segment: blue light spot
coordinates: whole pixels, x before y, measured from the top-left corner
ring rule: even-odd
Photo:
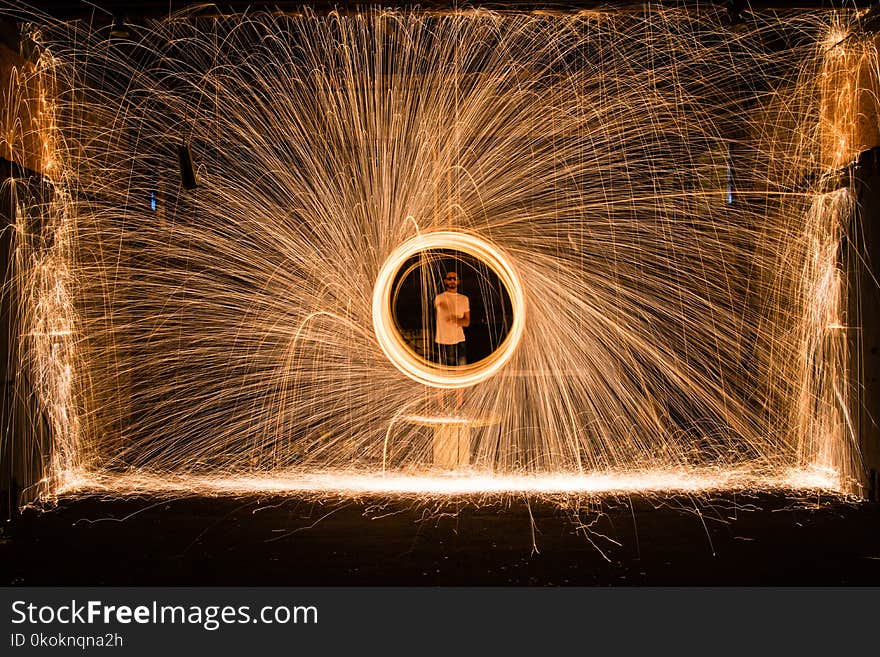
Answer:
[[[729,205],[733,203],[733,173],[732,168],[729,164],[727,167],[727,184],[726,203]]]

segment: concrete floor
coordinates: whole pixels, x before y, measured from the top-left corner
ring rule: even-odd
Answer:
[[[29,509],[5,524],[0,539],[0,583],[7,585],[504,585],[673,586],[677,585],[840,586],[880,585],[880,505],[829,498],[798,499],[780,494],[730,494],[695,500],[687,497],[621,498],[569,504],[569,510],[547,501],[521,498],[485,500],[478,504],[461,498],[426,504],[404,499],[315,500],[302,497],[139,498],[122,500],[91,497],[64,500],[45,510]]]

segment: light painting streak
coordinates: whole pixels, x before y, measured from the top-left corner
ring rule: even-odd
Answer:
[[[130,39],[111,37],[109,28],[37,18],[45,172],[54,193],[22,209],[18,258],[25,315],[20,396],[35,397],[51,421],[50,490],[321,490],[393,492],[690,490],[782,486],[848,489],[857,465],[848,418],[846,345],[838,339],[843,295],[836,251],[853,205],[847,190],[825,194],[817,183],[855,156],[827,102],[829,89],[847,95],[838,51],[877,55],[849,33],[855,11],[755,15],[734,31],[717,12],[651,8],[645,13],[529,13],[380,11],[346,14],[180,15],[132,26]],[[398,261],[421,248],[449,246],[449,241],[492,265],[514,298],[514,326],[504,346],[480,366],[444,373],[403,348],[385,303]],[[444,423],[434,386],[462,389],[461,417],[492,419],[469,424],[472,456],[468,476],[431,474],[431,421]],[[200,186],[181,190],[174,148],[184,141],[192,147]]]
[[[522,285],[504,254],[486,240],[466,233],[450,231],[439,231],[413,237],[391,254],[381,268],[374,287],[372,309],[373,324],[377,341],[387,357],[400,371],[421,384],[441,388],[460,388],[474,385],[495,375],[511,357],[519,344],[526,322],[526,306]],[[478,259],[490,267],[499,277],[511,299],[513,320],[507,336],[488,357],[478,362],[455,368],[440,367],[420,357],[406,343],[395,326],[393,314],[392,291],[395,275],[409,258],[421,252],[444,248],[460,251]]]
[[[67,473],[58,491],[58,495],[99,494],[129,495],[156,493],[173,495],[198,493],[212,495],[242,495],[260,493],[291,495],[306,493],[352,496],[373,495],[398,495],[428,499],[447,495],[464,496],[548,495],[601,496],[635,493],[647,494],[674,493],[698,495],[722,491],[735,492],[774,491],[814,491],[832,494],[840,490],[840,482],[835,473],[817,469],[783,471],[771,476],[762,476],[751,470],[733,468],[721,470],[666,470],[651,472],[579,475],[565,474],[543,475],[476,475],[472,473],[439,472],[416,475],[397,474],[379,477],[372,473],[316,472],[306,474],[281,472],[271,477],[179,477],[164,475],[96,476],[92,473]]]

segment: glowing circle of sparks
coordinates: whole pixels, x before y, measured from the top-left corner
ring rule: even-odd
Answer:
[[[372,316],[376,338],[382,350],[394,366],[408,377],[425,385],[440,388],[464,388],[488,379],[498,372],[511,357],[519,344],[525,325],[525,304],[523,290],[518,277],[507,257],[498,247],[475,235],[456,231],[437,231],[416,236],[402,244],[387,258],[378,275],[374,288],[372,302]],[[444,367],[426,360],[414,352],[406,343],[395,325],[392,307],[392,287],[399,270],[408,259],[421,252],[435,249],[443,249],[459,251],[479,259],[493,270],[509,295],[512,309],[512,321],[510,329],[504,340],[489,356],[475,363],[457,367]]]

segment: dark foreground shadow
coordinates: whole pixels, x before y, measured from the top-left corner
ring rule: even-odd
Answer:
[[[623,585],[649,586],[698,585],[880,585],[880,505],[833,499],[798,500],[783,495],[729,495],[697,500],[683,497],[568,500],[566,504],[519,497],[478,502],[464,499],[427,503],[410,499],[307,499],[302,497],[140,498],[118,500],[94,497],[64,500],[44,510],[28,509],[18,518],[5,524],[0,542],[0,573],[4,585]]]

